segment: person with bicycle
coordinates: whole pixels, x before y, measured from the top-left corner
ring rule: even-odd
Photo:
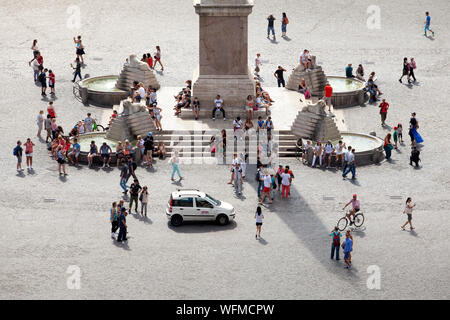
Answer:
[[[351,226],[354,222],[354,220],[356,213],[360,211],[360,203],[358,199],[357,201],[357,195],[355,194],[353,194],[353,198],[344,206],[343,210],[345,210],[345,208],[351,204],[352,205],[352,209],[350,210],[346,216],[350,222],[350,224]],[[353,220],[349,217],[352,216],[353,216]]]

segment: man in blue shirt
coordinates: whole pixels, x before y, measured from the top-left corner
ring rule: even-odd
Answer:
[[[344,254],[344,260],[346,264],[345,268],[351,268],[351,253],[353,245],[352,237],[350,233],[350,230],[347,230],[346,235],[346,239],[344,243],[343,242]]]
[[[427,36],[427,30],[432,32],[433,38],[434,36],[434,31],[430,29],[431,17],[429,16],[429,12],[426,12],[426,18],[424,30],[424,36]]]
[[[103,169],[106,165],[109,169],[110,165],[111,159],[110,155],[112,151],[109,145],[105,142],[104,141],[102,145],[100,148],[101,156],[103,160]]]
[[[74,141],[72,145],[72,149],[68,154],[68,158],[71,164],[73,164],[73,156],[75,159],[75,165],[78,166],[79,157],[80,151],[80,146],[78,143],[78,142],[76,138],[72,141]]]
[[[17,145],[16,146],[13,150],[13,155],[17,157],[17,172],[22,172],[23,170],[21,166],[22,159],[23,149],[21,146],[21,140],[17,141]]]
[[[353,68],[352,69],[352,64],[348,64],[348,65],[345,70],[346,74],[346,77],[349,78],[354,78],[354,75],[352,74]]]

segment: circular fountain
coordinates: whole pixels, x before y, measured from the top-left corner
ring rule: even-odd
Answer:
[[[120,104],[120,101],[127,98],[128,92],[124,90],[117,88],[116,84],[119,78],[119,76],[110,75],[112,76],[103,76],[87,78],[77,83],[77,87],[74,88],[78,90],[78,94],[84,104],[92,104],[98,106],[102,106],[109,107]]]
[[[358,165],[364,165],[373,163],[377,163],[381,161],[383,152],[383,145],[384,141],[377,137],[370,135],[357,133],[347,132],[341,132],[342,140],[346,145],[347,147],[350,146],[356,150],[355,155]],[[339,141],[333,141],[336,143]]]
[[[335,107],[347,107],[364,104],[365,99],[364,82],[355,78],[349,78],[337,76],[328,76],[327,80],[333,89],[332,100],[332,105]]]

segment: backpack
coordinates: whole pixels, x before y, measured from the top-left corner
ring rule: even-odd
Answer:
[[[310,94],[309,90],[306,90],[304,95],[305,97],[305,99],[310,99],[311,98],[311,94]]]
[[[260,170],[257,170],[255,180],[258,182],[260,182]]]
[[[13,155],[16,156],[18,155],[18,151],[16,146],[13,150]]]
[[[289,20],[286,16],[285,20],[285,24],[289,24]]]
[[[46,77],[45,73],[40,73],[38,77],[39,81],[43,82],[46,78],[44,77]]]
[[[339,246],[340,244],[340,233],[339,231],[336,235],[336,232],[332,233],[334,234],[333,237],[333,245],[335,246]]]

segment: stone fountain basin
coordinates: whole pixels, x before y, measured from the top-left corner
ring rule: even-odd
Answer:
[[[84,104],[91,104],[96,106],[107,107],[111,107],[120,104],[120,101],[127,98],[129,92],[116,88],[116,84],[119,76],[113,75],[105,76],[93,77],[87,78],[79,82],[79,89],[81,98]]]
[[[333,89],[332,99],[332,103],[333,107],[337,108],[342,107],[349,107],[363,104],[365,100],[366,96],[364,90],[364,82],[358,79],[354,78],[349,78],[337,76],[328,76],[327,79]]]
[[[115,164],[117,160],[115,152],[118,142],[117,140],[110,139],[106,138],[106,132],[95,132],[91,133],[83,134],[78,137],[78,142],[80,145],[80,149],[79,162],[87,164],[87,158],[89,151],[91,141],[95,141],[95,143],[99,149],[103,142],[107,142],[107,144],[111,147],[112,151],[111,156],[111,164]],[[99,163],[103,162],[101,157],[96,157],[95,162]],[[134,141],[130,141],[133,146],[137,143]],[[133,151],[135,154],[135,147],[133,147]],[[73,138],[71,138],[71,142],[73,142]],[[124,141],[121,142],[124,144]]]
[[[383,147],[384,141],[377,137],[370,135],[358,133],[348,132],[341,132],[342,141],[346,144],[347,147],[350,146],[356,150],[355,157],[357,166],[373,164],[381,162],[383,158]],[[307,160],[311,165],[313,156],[313,152],[310,152],[307,156]],[[303,145],[307,144],[306,143],[307,139],[302,139]],[[332,141],[333,145],[337,145],[338,140]],[[322,141],[323,146],[327,141]],[[313,145],[315,145],[316,141],[313,141]]]

